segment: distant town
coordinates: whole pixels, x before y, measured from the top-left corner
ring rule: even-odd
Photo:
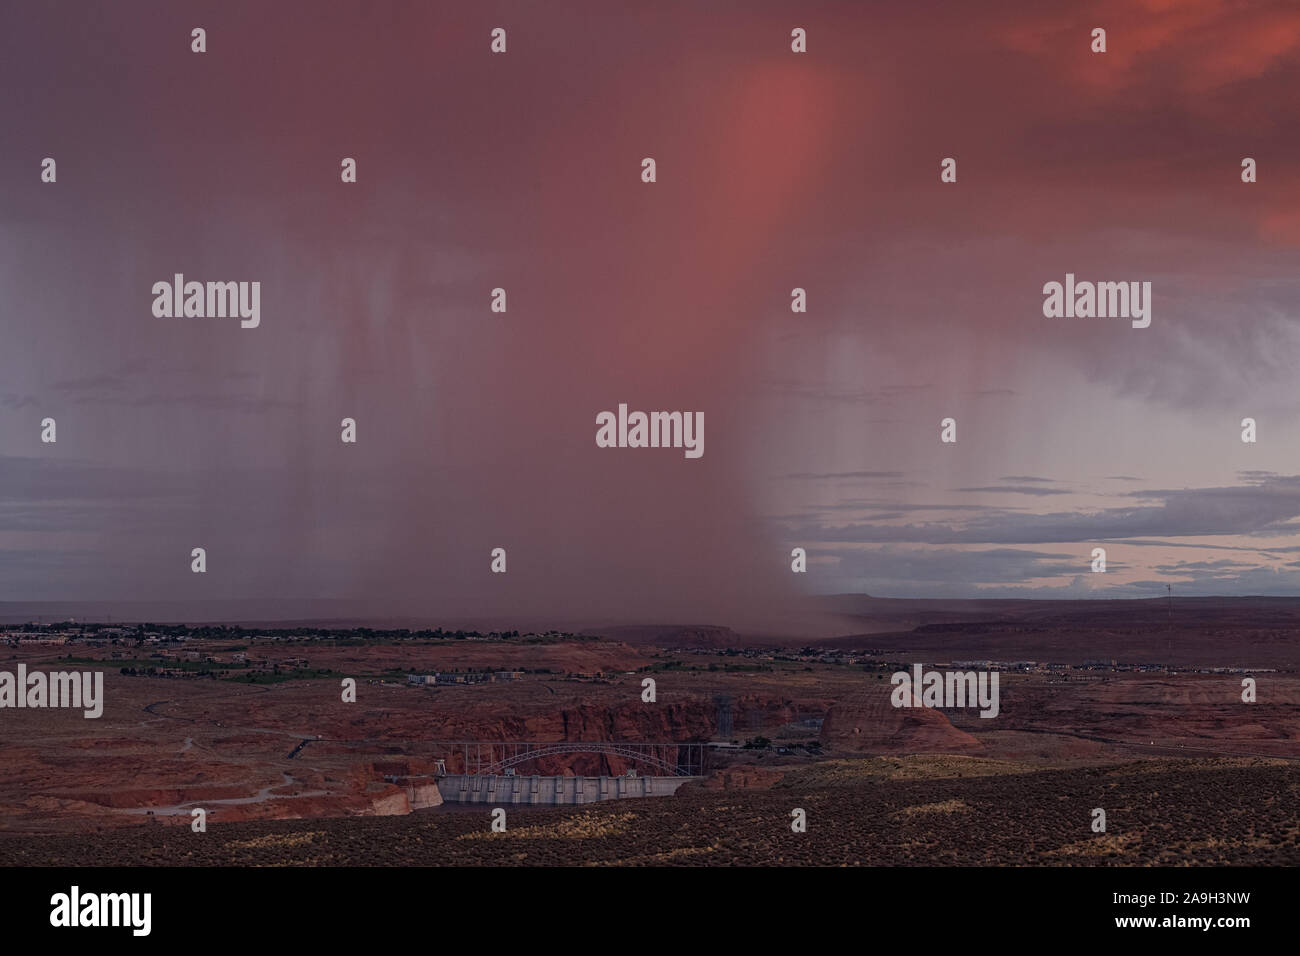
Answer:
[[[838,649],[824,649],[805,646],[797,650],[764,648],[730,649],[678,648],[674,652],[685,655],[705,655],[713,657],[737,657],[755,662],[760,670],[765,663],[795,663],[861,667],[865,671],[891,672],[910,669],[915,663],[941,665],[956,669],[996,671],[1048,675],[1072,672],[1243,674],[1277,673],[1275,668],[1224,667],[1177,668],[1157,663],[1127,663],[1116,659],[1102,660],[1086,660],[1079,664],[1061,663],[1026,660],[1004,661],[992,659],[936,661],[920,661],[913,657],[890,655],[905,655],[905,651],[878,649],[849,651]]]
[[[156,677],[233,679],[263,684],[285,679],[332,676],[332,670],[312,669],[308,658],[299,653],[284,653],[289,647],[316,644],[339,646],[408,642],[437,644],[452,641],[546,644],[601,640],[598,636],[551,630],[542,632],[411,629],[295,627],[247,628],[239,625],[119,624],[66,620],[48,623],[32,622],[0,629],[0,643],[15,648],[39,646],[109,648],[108,657],[62,659],[85,662],[118,662],[121,674]],[[852,667],[880,674],[909,669],[915,663],[942,665],[952,668],[1047,675],[1066,680],[1104,673],[1249,674],[1278,673],[1274,668],[1222,667],[1175,667],[1160,663],[1097,659],[1074,664],[1031,660],[954,659],[950,661],[918,661],[900,649],[830,649],[805,646],[797,648],[669,648],[671,657],[639,670],[769,671],[776,665]],[[385,673],[376,680],[428,687],[518,680],[535,671],[485,668],[432,673]],[[708,663],[693,666],[680,658],[711,657]],[[598,672],[567,675],[599,679],[609,676]],[[717,658],[736,659],[736,663],[718,662]],[[188,649],[191,644],[202,644],[203,650]],[[544,667],[535,673],[552,673]]]
[[[291,647],[309,645],[342,646],[400,642],[433,643],[456,641],[545,644],[563,641],[589,641],[593,638],[556,631],[536,633],[514,631],[496,632],[432,629],[421,630],[356,628],[342,629],[308,628],[246,628],[239,626],[82,623],[68,620],[49,623],[32,622],[0,630],[0,644],[19,649],[36,647],[104,649],[108,655],[81,658],[69,652],[58,659],[72,663],[115,664],[122,675],[190,679],[221,679],[257,683],[274,683],[282,680],[334,676],[333,670],[312,667],[308,658],[299,653],[284,653]],[[404,675],[408,684],[426,686],[485,683],[518,680],[528,671],[490,668],[427,674],[384,673],[371,679],[380,683],[399,683]]]

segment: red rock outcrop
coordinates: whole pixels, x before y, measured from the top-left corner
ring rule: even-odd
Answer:
[[[836,751],[891,753],[958,752],[983,747],[975,737],[954,727],[942,710],[918,706],[907,708],[891,706],[890,699],[891,685],[872,688],[856,699],[838,702],[829,709],[821,730],[821,740],[824,746]]]

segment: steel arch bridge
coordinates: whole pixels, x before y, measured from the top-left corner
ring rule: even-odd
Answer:
[[[652,743],[609,741],[565,741],[543,742],[508,741],[463,741],[459,742],[434,742],[434,747],[462,753],[466,774],[502,774],[507,770],[540,757],[568,754],[601,754],[640,764],[666,776],[687,777],[703,774],[705,744],[696,742],[680,743]]]
[[[680,770],[675,761],[671,763],[637,749],[613,743],[575,743],[544,745],[486,766],[479,772],[486,774],[500,774],[506,769],[539,757],[556,754],[585,753],[597,753],[615,756],[648,764],[670,776],[688,776],[692,774]]]

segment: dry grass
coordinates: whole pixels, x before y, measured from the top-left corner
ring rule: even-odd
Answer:
[[[225,845],[231,849],[242,850],[296,847],[309,844],[318,836],[323,836],[323,831],[314,831],[305,833],[273,834],[242,841],[233,841]]]
[[[792,769],[775,788],[788,789],[806,789],[812,787],[850,785],[875,780],[949,779],[1027,773],[1031,768],[1012,761],[957,755],[904,755],[827,760],[802,768]]]
[[[515,839],[540,839],[544,840],[569,839],[593,839],[619,835],[625,831],[628,824],[637,819],[637,814],[627,812],[604,817],[591,817],[583,816],[564,819],[550,825],[532,826],[511,829],[508,825],[504,832],[495,833],[488,830],[464,834],[454,839],[461,840],[510,838]]]
[[[911,817],[919,814],[934,813],[940,813],[951,814],[970,810],[971,808],[959,799],[951,799],[940,803],[932,803],[907,807],[893,814],[892,817]]]
[[[1093,838],[1074,842],[1046,852],[1047,857],[1103,857],[1116,854],[1127,854],[1130,848],[1140,844],[1141,840],[1139,834],[1098,834]]]

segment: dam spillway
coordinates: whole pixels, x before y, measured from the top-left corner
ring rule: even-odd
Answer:
[[[557,805],[583,804],[615,799],[672,796],[683,783],[702,778],[683,776],[565,776],[470,774],[449,774],[436,777],[437,787],[443,803],[471,803]]]

